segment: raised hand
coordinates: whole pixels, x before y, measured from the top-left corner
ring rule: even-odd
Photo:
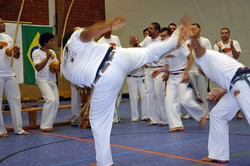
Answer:
[[[220,48],[222,47],[222,44],[216,40],[215,39],[215,43],[219,49]]]
[[[119,16],[117,17],[111,22],[110,29],[112,30],[116,30],[120,29],[124,24],[125,26],[125,17],[123,16]]]
[[[137,47],[139,45],[139,41],[137,37],[133,36],[130,36],[130,41],[129,39],[130,45],[132,45],[133,47]]]
[[[230,43],[230,48],[234,47],[233,44],[233,40],[231,38]]]
[[[179,26],[180,31],[178,43],[180,44],[185,41],[189,39],[191,38],[189,37],[191,37],[198,33],[198,28],[194,26],[190,26],[192,25],[185,27],[187,26],[181,25],[180,24],[180,28]]]
[[[191,25],[192,23],[192,16],[189,14],[184,14],[184,16],[180,19],[179,24],[185,26],[183,27],[187,27]]]
[[[56,55],[52,54],[52,52],[48,50],[46,50],[47,57],[49,57],[53,59],[55,56]]]

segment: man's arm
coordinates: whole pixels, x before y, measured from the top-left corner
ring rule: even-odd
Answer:
[[[230,41],[230,46],[232,53],[234,59],[238,59],[240,55],[240,52],[236,50],[233,44],[233,40]]]
[[[42,61],[39,63],[35,65],[36,70],[39,72],[40,71],[45,67],[49,60],[52,54],[48,49],[46,52],[47,53],[47,57]]]
[[[92,41],[93,38],[101,37],[100,36],[110,30],[117,30],[121,28],[124,24],[125,20],[125,18],[121,16],[119,16],[112,21],[102,21],[94,24],[86,28],[85,29],[85,30],[81,32],[80,37],[81,41],[84,42],[88,42]]]
[[[197,39],[196,39],[193,37],[191,37],[191,42],[192,48],[193,48],[195,52],[195,56],[198,58],[202,57],[205,53],[206,51],[206,49],[202,47],[201,46]]]
[[[189,81],[189,71],[193,64],[194,60],[194,58],[192,52],[190,52],[187,58],[188,59],[186,68],[185,69],[183,74],[183,78],[181,82],[182,83]]]

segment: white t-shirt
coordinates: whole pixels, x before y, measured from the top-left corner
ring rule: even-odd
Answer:
[[[35,72],[36,82],[56,82],[56,74],[51,72],[49,69],[49,67],[50,63],[54,61],[58,61],[56,57],[54,59],[50,58],[45,67],[41,70],[38,72],[36,69]],[[45,51],[44,51],[39,48],[40,49],[36,49],[32,54],[32,58],[33,60],[34,66],[40,63],[45,59],[46,59],[47,55]],[[56,54],[53,50],[50,49],[50,52],[52,52],[52,54],[56,55]]]
[[[103,43],[97,43],[93,41],[85,43],[80,40],[80,33],[84,30],[83,28],[74,32],[64,48],[62,62],[61,66],[61,70],[65,78],[74,84],[78,86],[82,87],[86,86],[91,87],[92,83],[93,83],[97,73],[97,71],[106,53],[110,46],[109,44]]]
[[[165,64],[169,65],[169,72],[173,72],[173,73],[182,69],[185,69],[187,65],[187,60],[188,62],[187,56],[188,56],[190,52],[187,46],[187,45],[184,44],[182,45],[181,46],[176,48],[170,52],[164,55],[165,60],[166,58]],[[168,57],[170,58],[167,58]]]
[[[106,43],[111,45],[112,46],[122,47],[121,46],[121,44],[118,36],[112,35],[111,35],[110,39],[105,38],[104,36],[99,39],[97,43]]]
[[[229,91],[230,87],[230,84],[233,77],[238,68],[243,67],[244,67],[244,65],[234,59],[229,57],[230,56],[225,55],[213,50],[206,50],[206,53],[200,58],[195,58],[196,62],[202,69],[202,70],[207,77],[216,83],[221,87]]]
[[[223,43],[221,40],[220,42],[222,45],[222,51],[221,53],[225,54],[233,58],[233,56],[230,46],[231,38],[230,41],[228,43],[224,44]],[[241,48],[238,41],[234,40],[233,41],[233,45],[235,49],[237,52],[241,52]],[[217,45],[215,43],[214,48],[214,50],[217,51],[219,51],[219,49]]]
[[[13,68],[10,67],[10,63],[11,57],[7,56],[5,53],[6,48],[9,48],[13,46],[13,41],[11,37],[10,36],[6,34],[0,33],[0,42],[3,47],[4,48],[0,49],[0,77],[4,77],[15,76],[16,74],[14,72]]]

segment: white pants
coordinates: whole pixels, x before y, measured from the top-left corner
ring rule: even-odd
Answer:
[[[113,163],[110,145],[110,137],[113,119],[114,111],[115,104],[117,96],[122,85],[125,77],[127,74],[145,64],[158,60],[160,56],[167,52],[171,49],[177,47],[178,35],[172,35],[168,41],[164,42],[158,43],[154,45],[153,44],[145,48],[116,48],[116,52],[109,66],[105,71],[97,82],[94,87],[93,92],[90,103],[90,119],[91,127],[95,142],[97,166],[109,166],[113,164]],[[82,71],[78,71],[80,75]]]
[[[58,112],[59,100],[59,95],[57,85],[56,83],[49,83],[39,82],[38,85],[39,88],[45,101],[43,108],[41,122],[40,127],[41,129],[52,128],[56,118],[57,110]]]
[[[160,73],[156,78],[152,78],[151,74],[156,68],[147,67],[145,71],[145,80],[146,90],[147,104],[148,112],[151,122],[151,123],[155,124],[160,123],[168,123],[167,120],[165,112],[164,94],[165,88],[165,82],[164,82],[162,77],[163,73]]]
[[[78,115],[81,109],[80,105],[81,103],[81,97],[79,93],[74,85],[71,85],[71,107],[72,115]]]
[[[202,104],[201,102],[201,106],[206,110],[204,111],[209,112],[208,106],[207,93],[208,79],[203,74],[198,71],[194,72],[189,72],[189,75],[195,87],[199,93],[203,102]]]
[[[235,83],[235,84],[232,88],[232,90],[224,95],[215,106],[210,113],[210,125],[208,145],[208,149],[209,157],[214,159],[223,160],[229,160],[229,130],[228,121],[232,120],[235,115],[238,111],[240,109],[242,110],[249,124],[250,124],[250,109],[249,111],[250,103],[250,88],[248,84],[243,80]],[[240,94],[236,96],[234,94],[235,89],[236,90],[240,90]]]
[[[192,89],[192,88],[188,87],[188,83],[180,83],[183,78],[183,73],[176,75],[169,74],[169,78],[167,84],[166,95],[165,99],[166,105],[166,112],[168,119],[170,128],[179,127],[183,127],[179,112],[180,112],[181,106],[182,105],[185,109],[195,120],[200,121],[202,117],[206,114],[205,110],[195,101],[194,96]]]
[[[12,121],[13,125],[14,133],[20,134],[24,132],[24,131],[22,128],[22,124],[21,107],[22,109],[20,98],[20,92],[19,87],[17,82],[16,77],[0,77],[0,108],[2,108],[3,94],[3,90],[5,93],[5,95],[9,104],[11,113]],[[5,133],[7,133],[7,131],[4,126],[3,115],[1,110],[0,112],[0,134]]]
[[[148,117],[147,113],[146,104],[145,86],[145,81],[144,76],[142,77],[127,77],[127,81],[129,93],[130,102],[131,114],[131,121],[139,119],[138,102],[138,93],[139,91],[141,102],[141,119],[144,119]]]
[[[120,121],[119,110],[119,106],[121,102],[123,91],[122,86],[118,94],[115,105],[114,112],[113,122],[119,122]]]

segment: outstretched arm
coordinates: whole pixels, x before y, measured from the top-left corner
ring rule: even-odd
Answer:
[[[121,28],[124,24],[125,20],[125,18],[121,16],[117,16],[113,21],[102,21],[94,24],[88,27],[83,31],[82,32],[81,31],[80,38],[82,42],[88,42],[95,38],[99,37],[106,32],[112,30],[117,30]]]

